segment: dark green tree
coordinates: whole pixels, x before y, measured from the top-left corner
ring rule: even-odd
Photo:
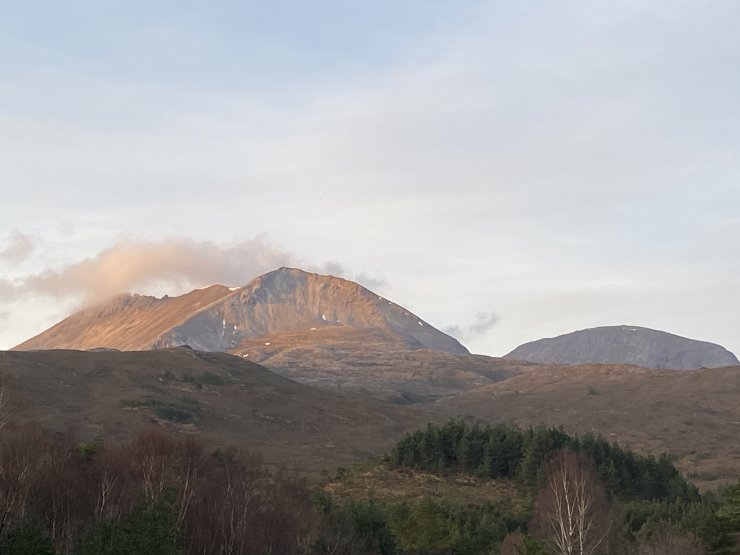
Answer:
[[[27,519],[20,522],[6,532],[0,541],[0,552],[4,555],[53,555],[54,551],[51,540],[45,528],[35,519]]]
[[[159,497],[149,500],[143,499],[133,511],[119,520],[109,519],[94,524],[81,541],[78,551],[79,555],[137,555],[145,553],[151,555],[173,555],[182,553],[184,539],[180,529],[175,491],[168,488]]]

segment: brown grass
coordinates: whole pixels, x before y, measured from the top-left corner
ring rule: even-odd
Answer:
[[[588,432],[601,433],[610,440],[645,454],[669,453],[675,458],[677,467],[703,489],[713,488],[740,475],[740,368],[734,367],[685,372],[654,370],[625,366],[587,365],[575,367],[542,366],[507,380],[434,403],[431,407],[438,418],[453,417],[481,418],[490,421],[509,421],[522,425],[563,425],[569,432],[582,434]]]
[[[7,383],[16,404],[11,418],[17,421],[37,421],[47,428],[59,431],[76,430],[80,440],[88,441],[96,437],[121,439],[152,423],[159,424],[179,433],[193,433],[212,447],[233,445],[261,453],[268,463],[292,470],[317,474],[320,470],[354,462],[385,451],[409,429],[423,424],[426,420],[417,410],[393,406],[370,398],[318,390],[281,377],[260,366],[227,354],[199,352],[184,348],[162,351],[128,352],[107,351],[99,352],[60,351],[0,352],[0,374]],[[192,412],[192,421],[181,423],[168,419],[168,408]],[[219,377],[224,385],[197,383],[207,373]]]
[[[408,469],[395,469],[383,464],[358,465],[349,470],[347,474],[341,477],[333,477],[323,486],[326,492],[339,499],[370,499],[382,502],[418,501],[426,497],[430,497],[463,504],[476,504],[505,499],[510,500],[515,508],[520,509],[526,505],[527,499],[513,482],[505,480],[488,480],[460,474],[439,475]]]
[[[740,367],[686,372],[648,370],[636,367],[593,365],[574,367],[524,365],[514,368],[483,357],[461,357],[424,351],[385,353],[376,366],[351,366],[363,357],[350,351],[344,356],[347,379],[355,379],[364,372],[391,389],[397,377],[418,398],[445,389],[455,391],[444,398],[403,407],[376,399],[380,390],[350,393],[333,385],[329,391],[296,383],[237,356],[180,349],[161,351],[131,352],[86,352],[68,351],[0,352],[0,379],[7,381],[15,419],[40,421],[43,426],[60,431],[75,429],[83,441],[99,436],[120,439],[153,422],[178,432],[195,434],[214,447],[232,444],[262,453],[268,463],[317,476],[322,469],[332,469],[384,453],[409,430],[455,417],[527,424],[563,425],[570,433],[595,432],[641,453],[671,453],[680,469],[704,490],[738,478],[740,470]],[[308,377],[316,368],[317,362],[309,359],[302,367],[298,356],[291,371]],[[470,376],[494,371],[486,385],[471,384]],[[178,411],[192,411],[192,419],[171,421]],[[208,372],[224,385],[212,385],[200,378]],[[339,362],[326,373],[337,379],[342,376]],[[408,477],[408,485],[428,479]],[[195,380],[182,379],[189,373]]]

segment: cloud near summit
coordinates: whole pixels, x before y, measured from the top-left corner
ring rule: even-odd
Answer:
[[[479,312],[476,316],[474,321],[465,325],[453,325],[443,328],[444,332],[462,341],[468,341],[476,339],[486,334],[497,324],[499,319],[498,315],[493,312]]]
[[[269,244],[260,237],[221,247],[213,242],[188,239],[172,239],[156,241],[126,239],[119,241],[94,256],[58,269],[50,269],[12,281],[0,279],[0,298],[11,299],[28,294],[41,294],[59,298],[77,298],[86,303],[96,302],[116,293],[147,290],[157,286],[182,287],[195,287],[219,283],[227,285],[241,285],[260,274],[295,262],[292,255]]]
[[[387,285],[383,279],[366,272],[355,275],[339,263],[308,264],[289,252],[273,246],[261,236],[252,239],[236,242],[225,246],[209,241],[200,241],[187,238],[173,238],[155,241],[150,240],[122,239],[95,255],[57,269],[52,268],[13,280],[0,279],[0,300],[15,300],[28,294],[43,295],[60,299],[75,299],[87,304],[98,302],[118,293],[130,292],[147,293],[165,292],[174,294],[194,288],[215,284],[234,286],[244,285],[253,278],[282,266],[295,266],[319,273],[326,273],[352,280],[379,291]]]

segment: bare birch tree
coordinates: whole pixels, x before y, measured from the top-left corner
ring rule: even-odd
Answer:
[[[9,395],[6,388],[4,384],[0,383],[0,432],[6,427],[10,420]]]
[[[562,448],[544,467],[545,484],[536,499],[533,517],[533,531],[560,555],[592,555],[600,552],[610,528],[606,492],[596,473],[593,461],[585,455]]]
[[[38,426],[27,425],[18,429],[10,429],[5,432],[0,440],[0,535],[17,521],[23,519],[26,515],[30,493],[38,474],[38,468],[43,464],[44,446],[43,432]]]

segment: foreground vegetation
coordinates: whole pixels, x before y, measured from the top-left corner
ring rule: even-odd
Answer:
[[[597,535],[601,544],[583,553],[701,553],[707,551],[718,553],[735,553],[734,537],[740,530],[740,484],[702,496],[680,474],[667,456],[641,456],[592,434],[579,437],[568,436],[562,429],[541,427],[524,430],[510,425],[470,425],[462,421],[451,421],[441,426],[433,425],[408,435],[396,445],[387,458],[388,463],[397,468],[409,468],[440,473],[467,473],[485,478],[511,480],[531,496],[531,503],[513,553],[567,553],[555,545],[541,521],[551,520],[551,513],[547,513],[548,479],[553,476],[552,460],[573,452],[570,462],[584,487],[589,490],[594,507],[591,523],[602,528]],[[419,552],[433,552],[443,546],[425,546]],[[491,544],[491,552],[501,548]]]
[[[541,427],[523,430],[509,425],[479,426],[453,421],[410,434],[396,445],[382,464],[388,476],[418,473],[500,483],[515,495],[464,500],[429,490],[429,495],[405,499],[338,495],[326,489],[317,490],[296,477],[268,472],[255,456],[235,449],[208,451],[191,436],[172,437],[160,428],[145,430],[129,441],[80,444],[72,438],[51,434],[34,425],[8,426],[0,432],[0,554],[113,554],[238,553],[457,554],[638,553],[642,554],[733,553],[733,534],[740,530],[740,484],[703,496],[680,475],[667,457],[642,457],[596,436],[572,437],[560,430]],[[553,534],[551,522],[563,505],[559,487],[572,487],[582,506],[572,505],[582,527],[573,526],[567,534]],[[351,481],[352,471],[340,470],[334,482]]]

